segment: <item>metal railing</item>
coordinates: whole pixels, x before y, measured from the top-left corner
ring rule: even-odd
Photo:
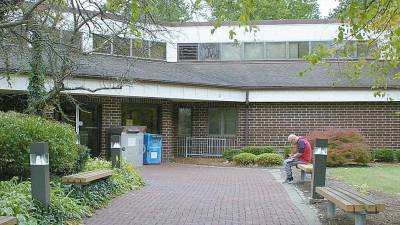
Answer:
[[[207,157],[221,157],[225,149],[235,148],[237,145],[236,141],[236,137],[215,137],[213,136],[203,137],[179,136],[177,142],[177,157],[188,157],[192,156]]]

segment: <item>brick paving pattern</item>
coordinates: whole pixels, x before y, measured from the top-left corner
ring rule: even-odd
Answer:
[[[307,224],[303,215],[291,201],[287,193],[282,186],[267,170],[258,169],[222,168],[171,164],[173,165],[145,166],[139,170],[146,180],[146,186],[139,191],[133,191],[113,200],[108,207],[97,211],[92,217],[85,220],[84,225],[122,225],[126,224],[149,225],[170,225],[174,224],[197,225],[242,225],[246,224],[269,225],[296,225]]]

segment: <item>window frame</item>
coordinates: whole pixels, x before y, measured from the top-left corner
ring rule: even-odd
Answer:
[[[193,120],[192,107],[178,107],[177,112],[178,121],[177,126],[178,124],[177,128],[177,132],[178,136],[192,136],[193,132]],[[184,134],[180,133],[180,118],[181,120],[180,113],[180,109],[190,109],[190,133],[188,134]]]
[[[208,126],[207,133],[208,131],[208,136],[215,137],[233,137],[237,136],[238,128],[238,109],[235,107],[212,107],[208,108]],[[219,124],[220,130],[219,134],[211,134],[210,131],[210,111],[213,110],[224,110],[222,109],[229,110],[234,110],[235,120],[235,129],[233,134],[226,134],[225,131],[225,124],[224,113],[221,113],[222,112],[227,112],[225,111],[218,111],[220,112]]]

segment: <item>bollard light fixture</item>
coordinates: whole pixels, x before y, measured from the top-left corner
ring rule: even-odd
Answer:
[[[121,168],[121,139],[120,135],[111,135],[110,145],[111,151],[111,155],[112,167],[115,168]]]
[[[37,143],[32,143],[30,150],[30,162],[31,182],[31,186],[32,198],[42,203],[42,205],[46,208],[48,207],[50,200],[50,188],[49,177],[50,179],[49,170],[49,162],[48,143],[42,142]]]
[[[326,139],[316,139],[315,146],[314,144],[313,165],[313,170],[311,183],[311,187],[312,199],[321,199],[322,197],[317,194],[315,190],[316,190],[316,187],[321,187],[325,186],[326,174],[327,152],[328,154],[328,140]]]

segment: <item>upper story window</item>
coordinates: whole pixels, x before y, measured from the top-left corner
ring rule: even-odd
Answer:
[[[166,58],[166,43],[153,41],[139,40],[129,38],[119,37],[115,37],[105,36],[97,34],[93,34],[93,52],[99,53],[131,57],[146,58],[165,60]]]
[[[368,47],[362,42],[349,41],[341,46],[333,46],[333,41],[298,41],[296,42],[250,42],[237,44],[231,43],[200,43],[178,44],[178,60],[182,61],[186,60],[195,61],[230,61],[253,60],[275,60],[298,59],[302,59],[311,52],[315,52],[320,46],[324,46],[327,48],[333,48],[337,49],[334,57],[345,58],[370,57],[368,54],[370,47]]]

